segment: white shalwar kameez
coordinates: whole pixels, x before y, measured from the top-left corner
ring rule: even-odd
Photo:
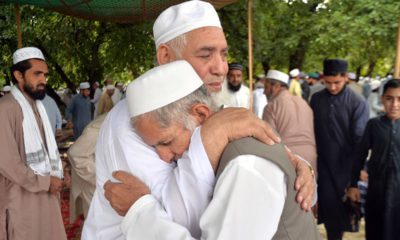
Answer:
[[[112,110],[107,117],[101,128],[96,149],[96,189],[83,230],[82,239],[96,240],[125,239],[121,230],[120,225],[123,218],[116,213],[104,196],[103,184],[112,177],[112,172],[116,170],[122,170],[132,173],[146,183],[154,197],[162,203],[162,207],[166,210],[166,217],[188,228],[191,234],[195,236],[200,236],[199,220],[211,198],[215,178],[214,173],[202,143],[199,128],[195,130],[191,139],[191,147],[176,164],[169,164],[161,160],[153,147],[147,146],[131,127],[129,114],[126,99],[119,102]]]
[[[258,240],[272,239],[277,229],[283,209],[287,192],[287,179],[282,170],[275,164],[262,158],[252,155],[241,155],[232,160],[227,166],[219,178],[214,191],[214,195],[200,222],[202,232],[201,239],[214,240],[241,240],[245,239]],[[194,239],[184,227],[171,221],[165,211],[153,195],[145,195],[136,202],[130,209],[122,222],[121,228],[128,240],[185,240]]]

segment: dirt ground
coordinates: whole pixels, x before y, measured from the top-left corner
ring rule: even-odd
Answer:
[[[348,233],[348,232],[344,234],[343,240],[364,240],[365,238],[365,231],[364,226],[365,228],[365,224],[364,220],[362,220],[360,226],[360,231],[357,233]],[[322,223],[321,225],[318,225],[318,228],[324,240],[326,240],[326,232],[324,227]]]

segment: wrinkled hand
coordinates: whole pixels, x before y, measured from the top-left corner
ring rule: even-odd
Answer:
[[[288,149],[287,151],[289,158],[292,162],[294,166],[296,171],[297,177],[295,181],[295,188],[298,192],[296,196],[296,201],[300,204],[302,209],[309,211],[311,210],[311,205],[314,198],[315,190],[315,181],[313,172],[310,171],[309,165],[302,160]]]
[[[205,148],[211,163],[215,171],[218,164],[219,159],[226,145],[231,141],[245,137],[253,137],[269,145],[280,142],[280,139],[271,127],[264,121],[260,119],[250,111],[244,108],[225,108],[209,117],[202,126],[201,131],[201,135],[203,142]]]
[[[361,202],[361,198],[359,189],[357,188],[351,187],[349,188],[348,188],[347,192],[347,196],[354,202]]]
[[[70,129],[74,128],[73,127],[73,125],[72,121],[68,121],[65,126],[65,128]]]
[[[50,184],[49,189],[48,191],[52,194],[56,194],[60,192],[62,190],[63,186],[63,180],[62,180],[59,178],[52,176],[50,176]]]
[[[116,171],[113,173],[113,177],[122,183],[115,183],[108,181],[103,185],[105,198],[109,201],[113,209],[121,216],[125,216],[131,206],[141,197],[145,195],[150,193],[149,189],[144,183],[134,176],[126,172],[122,171]]]

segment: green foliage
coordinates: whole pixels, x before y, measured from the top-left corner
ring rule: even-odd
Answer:
[[[350,71],[360,69],[362,74],[386,75],[393,67],[398,19],[400,15],[400,1],[394,0],[253,0],[253,26],[254,76],[270,68],[286,71],[296,66],[307,72],[321,70],[323,59],[329,57],[345,58],[350,61]],[[78,19],[30,6],[21,6],[23,46],[35,45],[41,47],[46,53],[51,71],[49,83],[55,88],[77,85],[80,81],[103,81],[106,77],[125,82],[130,81],[154,65],[155,48],[152,37],[152,22],[140,24],[118,24]],[[246,67],[248,63],[247,22],[247,0],[240,0],[219,11],[230,49],[230,61],[242,62]],[[13,5],[0,5],[0,52],[0,87],[6,81],[12,61],[11,54],[17,47],[15,12]]]
[[[67,87],[66,79],[76,86],[82,81],[101,82],[107,77],[111,77],[116,81],[128,82],[153,66],[155,49],[152,37],[152,23],[134,24],[119,24],[85,20],[59,14],[30,6],[22,6],[21,10],[23,46],[38,46],[44,51],[50,68],[49,84],[56,88]],[[10,5],[0,7],[0,29],[3,33],[0,37],[2,56],[0,60],[1,72],[11,66],[11,54],[17,47],[17,40],[15,14],[14,7]],[[60,71],[65,73],[65,79],[61,76]],[[57,69],[58,65],[61,70]]]
[[[343,58],[350,61],[350,70],[354,71],[359,67],[363,70],[362,74],[386,75],[393,66],[395,54],[396,35],[400,8],[400,2],[396,0],[343,0],[339,1],[313,0],[304,1],[298,0],[254,0],[253,15],[253,38],[254,60],[256,68],[255,74],[259,73],[261,64],[265,69],[272,68],[287,71],[291,68],[298,67],[307,72],[321,70],[323,58]],[[243,0],[222,9],[222,20],[230,48],[231,58],[247,64],[248,60],[247,53],[247,1]],[[375,69],[369,69],[370,64],[374,64]]]

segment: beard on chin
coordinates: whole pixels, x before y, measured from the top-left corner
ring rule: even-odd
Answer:
[[[37,89],[35,92],[32,88],[32,87],[27,84],[24,84],[24,90],[32,99],[37,100],[43,100],[46,94],[46,88],[44,87],[45,88],[41,90]]]
[[[228,89],[234,92],[236,92],[240,90],[242,84],[239,84],[235,86],[236,85],[232,85],[228,80]]]

